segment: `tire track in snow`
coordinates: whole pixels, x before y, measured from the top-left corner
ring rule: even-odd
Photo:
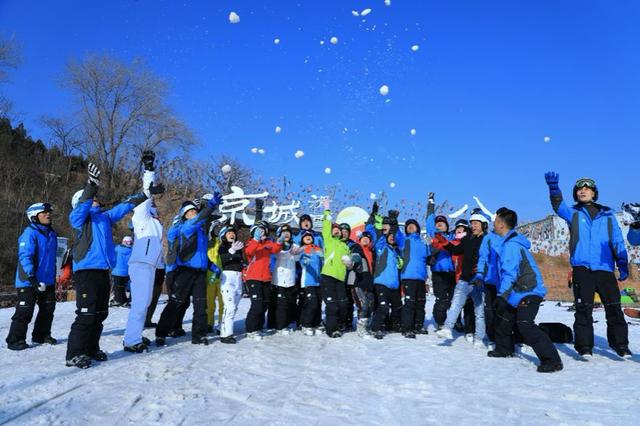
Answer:
[[[85,386],[85,384],[81,384],[73,387],[67,390],[57,394],[50,398],[44,400],[32,405],[26,409],[19,413],[8,419],[2,420],[0,425],[4,425],[17,419],[44,405],[69,393]]]

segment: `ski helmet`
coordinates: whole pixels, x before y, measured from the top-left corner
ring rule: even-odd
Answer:
[[[130,236],[124,236],[122,240],[122,245],[126,246],[127,247],[131,247],[133,243],[133,238]]]
[[[224,226],[219,230],[218,235],[218,236],[222,241],[228,232],[232,232],[237,235],[237,230],[232,226]]]
[[[26,211],[27,219],[28,217],[29,222],[34,223],[38,223],[37,217],[39,213],[48,212],[52,212],[53,208],[51,204],[47,203],[35,203],[28,207]]]
[[[342,231],[343,230],[349,231],[347,232],[351,233],[351,226],[347,223],[340,223],[339,225],[339,229]]]
[[[304,214],[299,217],[299,222],[297,222],[301,225],[303,221],[309,221],[313,227],[313,221],[310,215],[308,214]]]
[[[408,234],[407,227],[411,224],[415,225],[417,229],[417,234],[420,234],[421,230],[420,226],[417,220],[413,219],[408,219],[405,223],[405,233]]]
[[[573,191],[573,197],[575,202],[579,202],[578,201],[577,193],[579,189],[586,187],[592,189],[594,192],[593,202],[596,202],[598,198],[598,191],[596,183],[593,179],[586,177],[588,178],[581,178],[577,180],[574,186]]]
[[[371,233],[367,231],[363,231],[365,232],[360,233],[359,238],[359,240],[366,237],[367,239],[368,237],[370,241],[374,241],[373,240]]]
[[[268,235],[269,231],[267,223],[263,221],[257,221],[250,229],[250,233],[253,237],[255,231],[259,228],[260,228],[264,231],[265,235]]]
[[[193,210],[198,210],[198,209],[196,205],[193,201],[186,200],[188,201],[183,202],[179,213],[180,217],[183,218],[188,211]]]
[[[283,232],[287,232],[291,233],[291,228],[288,224],[284,224],[280,226],[279,226],[276,232],[276,236],[279,238],[282,234]]]
[[[487,224],[489,223],[489,219],[484,213],[481,209],[476,209],[472,210],[469,222],[474,221],[479,221],[483,223],[483,224]]]
[[[465,219],[460,219],[455,222],[455,227],[453,228],[464,227],[468,229],[469,229],[469,222]]]

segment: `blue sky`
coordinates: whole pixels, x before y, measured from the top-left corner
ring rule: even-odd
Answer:
[[[458,207],[478,195],[492,210],[507,204],[528,219],[539,218],[551,212],[543,176],[547,169],[561,172],[561,187],[569,198],[572,182],[585,175],[597,179],[603,203],[618,207],[622,201],[640,201],[636,160],[640,131],[640,29],[640,3],[633,1],[423,1],[393,0],[388,8],[382,0],[286,1],[76,1],[32,2],[0,0],[0,32],[16,38],[22,46],[23,63],[3,89],[15,102],[18,111],[33,137],[45,137],[38,121],[43,114],[62,115],[72,108],[67,94],[57,83],[67,61],[94,52],[110,52],[126,61],[138,56],[171,85],[170,103],[200,139],[199,155],[228,153],[267,177],[288,177],[297,185],[340,185],[343,191],[363,194],[385,191],[393,203],[423,199],[429,190]],[[227,19],[231,11],[238,12],[241,22],[232,26]],[[351,10],[373,9],[365,18],[352,16]],[[385,98],[377,92],[384,83],[391,89]],[[252,147],[264,148],[265,155],[251,154]],[[295,150],[304,150],[304,158],[294,159]],[[339,38],[336,45],[329,43],[332,36]]]

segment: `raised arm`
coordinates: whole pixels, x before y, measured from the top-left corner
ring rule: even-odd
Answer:
[[[566,204],[563,199],[562,193],[559,187],[559,174],[555,172],[547,172],[545,175],[545,179],[548,186],[551,204],[553,209],[556,214],[569,223],[571,220],[571,212],[569,208]]]

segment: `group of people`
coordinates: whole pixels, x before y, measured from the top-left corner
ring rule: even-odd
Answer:
[[[435,194],[429,193],[424,236],[418,219],[410,218],[399,224],[400,212],[392,210],[384,217],[375,202],[364,230],[354,235],[348,223],[333,223],[329,200],[324,201],[321,233],[314,230],[311,215],[301,215],[296,230],[286,223],[276,228],[262,220],[262,201],[256,200],[256,216],[247,241],[240,241],[241,231],[228,223],[214,224],[214,210],[223,201],[219,192],[184,202],[165,233],[154,199],[166,190],[155,178],[155,153],[146,150],[141,158],[144,169],[142,191],[107,210],[99,202],[100,170],[89,163],[87,185],[73,196],[69,220],[75,232],[72,261],[77,311],[68,337],[66,365],[87,369],[95,361],[107,361],[107,354],[100,349],[100,336],[108,313],[112,279],[117,304],[127,304],[124,287],[130,280],[130,310],[123,342],[124,351],[139,353],[146,351],[152,342],[142,334],[145,327],[155,326],[155,345],[164,346],[167,338],[186,335],[182,325],[187,308],[193,303],[192,344],[209,345],[208,333],[218,331],[221,343],[236,344],[235,316],[244,290],[248,293],[251,305],[244,323],[248,339],[262,340],[266,328],[284,336],[299,328],[308,337],[321,332],[333,339],[353,330],[362,338],[383,339],[387,333],[398,332],[410,340],[428,332],[425,326],[426,281],[430,274],[435,299],[433,318],[439,339],[454,339],[454,330],[464,331],[465,337],[477,347],[488,349],[488,357],[514,357],[516,334],[532,347],[540,361],[538,372],[556,372],[564,366],[549,336],[534,321],[546,290],[526,237],[517,233],[517,212],[504,207],[492,213],[483,208],[474,209],[468,219],[458,219],[451,228],[448,217],[435,214]],[[576,351],[583,357],[591,356],[594,343],[592,311],[595,292],[599,294],[606,311],[608,344],[621,357],[630,356],[627,327],[620,305],[618,282],[628,278],[628,261],[623,236],[611,209],[597,203],[598,191],[593,179],[579,179],[573,187],[574,206],[564,203],[557,173],[545,174],[553,209],[570,227],[570,257],[576,306],[574,330]],[[18,301],[7,340],[9,350],[27,349],[26,334],[37,304],[39,309],[32,335],[32,343],[57,343],[50,333],[55,305],[56,250],[57,236],[51,225],[52,205],[38,202],[27,209],[28,224],[20,238],[16,279]],[[112,226],[132,212],[133,235],[116,250],[112,234]],[[157,324],[150,322],[164,281],[170,295]],[[635,217],[628,237],[631,242],[640,242],[640,211]],[[219,331],[213,326],[217,306]]]

